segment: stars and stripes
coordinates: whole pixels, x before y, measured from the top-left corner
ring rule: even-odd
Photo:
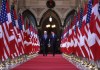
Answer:
[[[22,25],[21,14],[19,14],[18,21],[19,29],[22,30],[23,30]]]
[[[26,38],[27,39],[26,37],[25,39],[24,31],[25,33],[24,29],[25,31],[24,27],[24,23],[21,14],[20,16],[17,20],[17,17],[16,12],[14,8],[14,5],[11,6],[11,10],[10,11],[9,4],[8,0],[2,0],[2,1],[1,5],[2,4],[0,8],[0,60],[4,61],[5,60],[9,58],[11,58],[11,59],[22,55],[25,54],[25,46],[24,42]],[[33,52],[32,52],[31,47],[28,52],[30,53],[30,52],[33,53],[39,51],[37,50]],[[30,38],[30,33],[29,36]],[[34,51],[34,46],[33,49]],[[33,41],[33,38],[32,39]],[[39,49],[39,46],[38,47]]]
[[[14,6],[12,4],[11,9],[11,17],[13,26],[16,26],[14,14]]]
[[[88,5],[88,7],[86,3],[85,5],[85,8],[83,8],[85,9],[80,8],[80,13],[79,11],[77,16],[76,14],[76,17],[74,19],[75,21],[73,26],[68,30],[71,30],[75,33],[73,33],[67,37],[63,36],[65,37],[61,40],[61,44],[60,46],[63,53],[70,54],[74,54],[80,57],[82,54],[83,56],[83,57],[94,60],[94,61],[99,60],[100,60],[100,55],[99,57],[100,51],[100,43],[99,45],[100,41],[100,2],[96,0],[93,1],[93,4],[92,1],[93,0],[89,0]],[[73,52],[71,49],[68,48],[70,48],[72,47],[74,48]],[[72,53],[67,53],[69,52],[67,51],[71,51]],[[72,42],[72,41],[74,41],[74,46]],[[81,54],[80,52],[79,50],[81,50]],[[73,23],[73,22],[74,21],[70,22]],[[83,11],[84,10],[84,13]]]
[[[99,2],[98,11],[100,15],[100,0]]]
[[[74,26],[75,24],[74,29],[75,33],[76,31],[78,19],[78,15],[76,15],[75,21]]]
[[[92,9],[92,0],[89,0],[88,7],[87,15],[86,22],[87,23],[91,22],[90,21]]]
[[[6,0],[2,0],[2,3],[0,15],[0,21],[1,23],[5,23],[8,19],[7,14],[6,4]]]
[[[80,11],[80,18],[79,23],[79,27],[80,29],[82,25],[83,13],[83,8],[81,8]]]

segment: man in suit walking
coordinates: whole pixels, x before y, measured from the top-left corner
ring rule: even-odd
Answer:
[[[41,41],[43,48],[43,56],[47,55],[45,56],[47,56],[48,52],[48,48],[49,38],[47,34],[47,31],[44,31],[44,33],[42,37]]]
[[[56,50],[57,38],[56,34],[52,31],[51,33],[50,40],[50,45],[52,50],[53,56],[55,56]]]

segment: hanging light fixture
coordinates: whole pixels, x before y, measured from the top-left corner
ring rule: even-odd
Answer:
[[[50,15],[49,20],[51,23],[52,21],[52,17]]]
[[[50,13],[49,21],[52,22],[51,10]]]
[[[52,22],[51,11],[50,14],[49,21]],[[50,7],[52,4],[52,0],[50,0]]]
[[[46,28],[49,28],[50,26],[50,24],[48,24],[47,23]]]
[[[50,27],[54,28],[56,27],[56,26],[55,24]]]

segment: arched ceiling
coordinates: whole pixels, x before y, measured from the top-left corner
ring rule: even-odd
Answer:
[[[58,22],[56,23],[60,23],[58,24],[60,27],[61,23],[60,19],[58,15],[55,11],[54,11],[50,9],[46,11],[43,15],[40,21],[40,25],[42,25],[43,22],[48,19],[48,21],[50,16],[56,20]]]
[[[18,13],[20,9],[23,13],[26,9],[30,10],[30,12],[32,12],[35,16],[37,22],[36,26],[37,24],[39,27],[40,23],[39,25],[41,19],[43,15],[49,8],[47,8],[46,4],[47,0],[15,0],[17,1],[16,6]],[[81,2],[82,1],[83,2],[88,0],[54,0],[56,5],[53,9],[58,15],[61,21],[61,25],[63,26],[64,25],[64,21],[69,12],[73,10],[73,9],[77,9],[76,8]],[[10,0],[8,1],[13,1],[14,0]],[[13,2],[9,2],[11,3]]]

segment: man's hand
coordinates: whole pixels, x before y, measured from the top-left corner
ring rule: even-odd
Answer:
[[[48,47],[50,47],[50,44],[48,44]]]

